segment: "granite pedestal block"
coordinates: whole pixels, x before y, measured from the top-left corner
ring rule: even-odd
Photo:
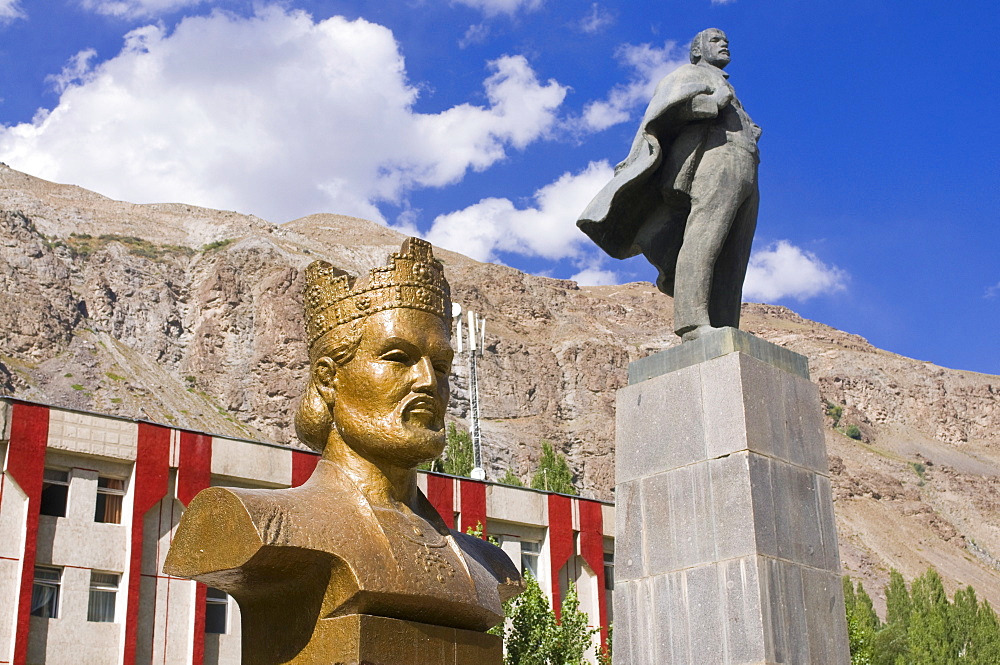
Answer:
[[[614,605],[615,665],[847,665],[849,656],[837,541],[818,390],[809,380],[806,358],[732,328],[727,328],[632,364],[629,384],[617,396],[616,484],[616,581]]]

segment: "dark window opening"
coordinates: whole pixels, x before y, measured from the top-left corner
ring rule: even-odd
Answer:
[[[205,631],[208,634],[223,634],[227,633],[228,606],[228,596],[224,591],[209,587],[206,596]]]
[[[69,484],[69,472],[52,469],[45,469],[41,496],[40,509],[41,514],[59,517],[65,517],[66,513]]]

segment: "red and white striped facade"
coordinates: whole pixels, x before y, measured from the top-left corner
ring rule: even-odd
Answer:
[[[308,478],[319,457],[287,447],[197,433],[164,426],[0,398],[0,572],[0,665],[68,664],[79,665],[204,665],[240,662],[240,625],[237,605],[230,598],[226,605],[225,632],[205,634],[206,586],[161,574],[162,564],[183,509],[199,490],[213,485],[270,488],[297,486]],[[613,550],[614,506],[607,503],[436,474],[421,474],[418,483],[450,526],[464,531],[481,523],[518,565],[534,565],[540,583],[556,607],[570,582],[576,583],[582,606],[596,627],[610,624],[610,569]],[[113,621],[88,621],[92,572],[120,574]],[[32,595],[36,565],[60,571],[56,618],[32,616]],[[119,524],[94,521],[100,481],[108,477],[126,481]],[[40,514],[45,469],[69,472],[64,517]]]

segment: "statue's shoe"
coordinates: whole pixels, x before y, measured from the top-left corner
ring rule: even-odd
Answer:
[[[706,334],[714,331],[721,329],[710,325],[701,325],[682,334],[682,342],[686,342],[695,340]]]

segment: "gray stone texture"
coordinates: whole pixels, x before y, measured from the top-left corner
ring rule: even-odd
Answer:
[[[721,331],[724,335],[709,336],[659,354],[667,372],[630,385],[618,392],[617,431],[617,506],[615,620],[615,665],[711,664],[844,665],[849,662],[839,559],[818,392],[792,353],[757,339],[726,354],[709,353],[698,363],[687,362],[694,348],[722,347],[739,336]]]
[[[807,379],[809,378],[808,358],[804,356],[774,344],[734,327],[723,327],[706,333],[688,343],[662,351],[631,363],[628,369],[628,384],[638,383],[647,379],[738,351]]]

